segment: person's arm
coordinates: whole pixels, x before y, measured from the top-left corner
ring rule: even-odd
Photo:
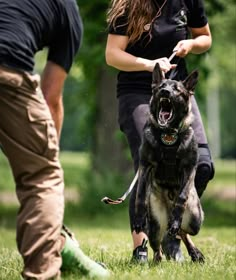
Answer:
[[[67,75],[66,71],[60,66],[50,61],[48,61],[46,65],[42,74],[41,81],[41,88],[46,101],[48,105],[53,119],[55,124],[56,129],[58,134],[58,138],[60,138],[64,115],[63,99],[62,92],[63,94],[63,89],[65,78],[66,80]]]
[[[208,24],[207,23],[204,27],[198,28],[190,28],[190,30],[192,37],[191,39],[183,40],[179,42],[178,43],[174,49],[174,52],[176,49],[176,55],[180,57],[185,57],[188,53],[199,54],[206,52],[211,46],[212,42],[212,39],[210,29]]]
[[[152,72],[156,64],[159,63],[162,71],[167,72],[171,69],[176,66],[171,64],[166,57],[158,59],[152,60],[145,59],[140,57],[136,57],[130,54],[125,51],[127,47],[128,43],[128,36],[109,34],[107,40],[105,55],[107,64],[119,70],[130,72],[128,71],[147,71]]]

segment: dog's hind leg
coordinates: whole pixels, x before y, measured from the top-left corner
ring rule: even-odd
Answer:
[[[204,215],[199,198],[198,197],[194,184],[190,190],[189,195],[186,206],[185,212],[184,212],[182,221],[181,225],[181,229],[186,233],[190,234],[191,235],[197,235],[201,227],[202,223],[204,219]]]
[[[199,198],[198,198],[196,190],[194,186],[190,189],[190,191],[185,211],[184,213],[180,231],[179,233],[182,239],[193,262],[198,262],[203,263],[204,261],[204,257],[200,250],[195,246],[189,235],[194,235],[198,234],[204,218],[204,213],[203,213]]]
[[[188,253],[194,263],[195,262],[204,263],[205,259],[203,254],[202,253],[194,244],[189,235],[184,232],[181,229],[180,231],[180,235],[187,249]]]

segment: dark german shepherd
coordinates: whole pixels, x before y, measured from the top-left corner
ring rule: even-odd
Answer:
[[[195,188],[194,181],[198,157],[198,151],[191,123],[193,119],[191,111],[191,105],[190,98],[193,93],[198,80],[198,71],[193,71],[183,82],[163,78],[159,65],[156,64],[153,74],[153,85],[152,83],[153,94],[150,103],[150,116],[144,128],[142,143],[140,150],[140,164],[138,182],[138,187],[136,201],[136,208],[135,229],[137,233],[145,229],[146,224],[150,244],[154,252],[154,261],[160,262],[162,258],[162,254],[161,243],[166,233],[174,238],[179,235],[185,244],[192,261],[204,262],[204,256],[195,246],[191,240],[189,235],[196,235],[199,231],[204,217],[200,202]]]

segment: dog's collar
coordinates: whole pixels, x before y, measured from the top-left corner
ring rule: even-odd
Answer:
[[[171,134],[166,133],[162,133],[161,136],[161,140],[163,144],[168,145],[168,146],[173,145],[177,142],[178,138],[178,137],[177,133],[169,133]]]

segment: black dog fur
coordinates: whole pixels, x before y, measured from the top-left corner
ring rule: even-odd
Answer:
[[[144,230],[146,224],[149,241],[154,253],[154,261],[159,262],[162,258],[162,254],[161,243],[166,233],[173,237],[180,236],[185,244],[192,261],[204,262],[204,256],[194,245],[189,235],[196,235],[199,231],[204,217],[201,205],[195,188],[194,181],[198,156],[198,152],[197,145],[191,123],[193,119],[191,111],[191,105],[190,98],[193,93],[198,80],[198,72],[194,70],[183,82],[163,78],[159,65],[156,64],[153,74],[153,85],[152,83],[153,94],[150,103],[150,116],[144,128],[142,143],[140,150],[140,161],[139,174],[135,214],[136,212],[134,228],[137,233]]]

